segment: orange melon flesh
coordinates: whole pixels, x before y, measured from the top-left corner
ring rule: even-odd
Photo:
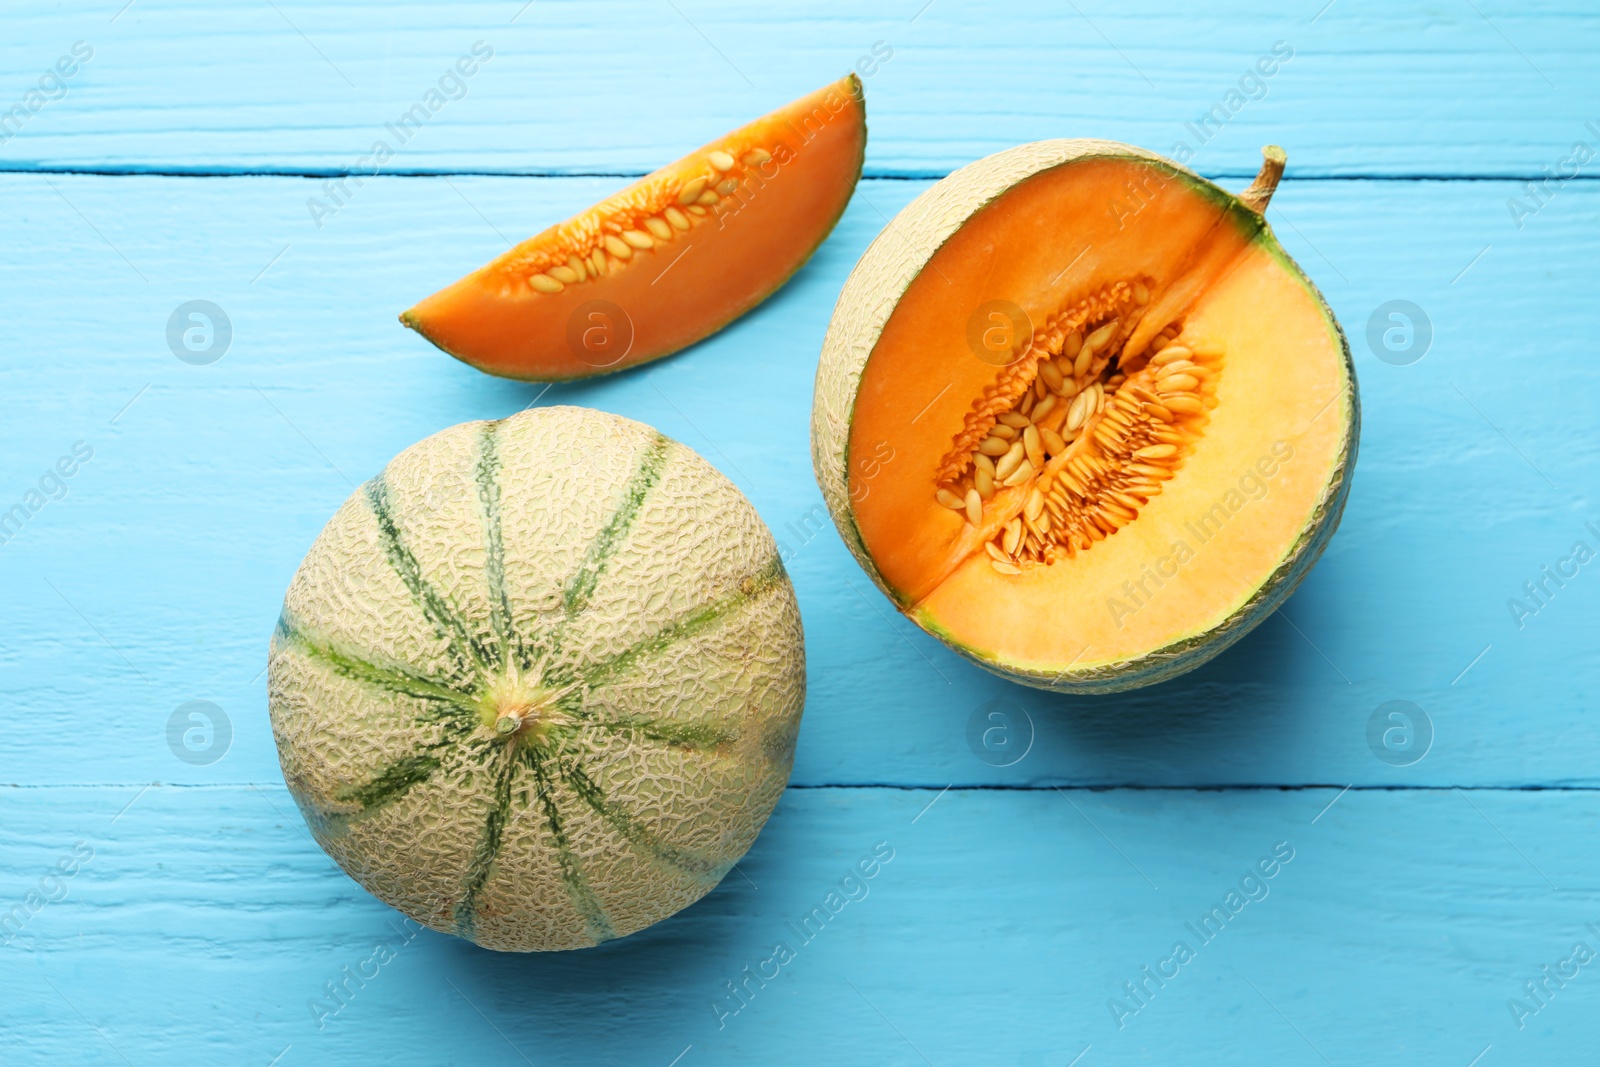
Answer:
[[[1353,397],[1342,338],[1314,288],[1283,254],[1259,218],[1218,189],[1190,176],[1161,177],[1147,160],[1110,156],[1076,161],[1030,176],[978,210],[933,255],[889,317],[862,373],[849,431],[849,456],[894,455],[851,493],[855,525],[885,587],[917,622],[973,657],[1017,672],[1046,675],[1135,661],[1207,634],[1248,604],[1315,530],[1344,458]],[[1135,277],[1150,279],[1150,307],[1123,356],[1130,370],[1143,360],[1129,358],[1170,318],[1182,319],[1184,337],[1212,338],[1224,350],[1203,432],[1175,474],[1127,525],[1069,558],[999,574],[964,515],[934,501],[940,466],[976,399],[1002,372],[968,347],[967,319],[983,300],[1007,300],[1021,307],[1037,327],[1063,307],[1116,282]]]
[[[713,333],[763,300],[805,262],[840,218],[861,172],[866,138],[864,100],[859,79],[852,74],[741,128],[662,168],[587,210],[529,239],[400,315],[401,321],[453,356],[494,375],[527,380],[562,380],[606,373],[671,354]]]

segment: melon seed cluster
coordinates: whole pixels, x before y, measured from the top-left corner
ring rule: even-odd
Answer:
[[[541,253],[538,263],[523,264],[529,286],[538,293],[556,294],[573,285],[617,271],[638,252],[671,242],[678,234],[688,232],[700,218],[705,218],[722,199],[735,193],[749,169],[769,162],[774,155],[762,147],[746,150],[739,159],[719,148],[705,154],[710,172],[690,178],[676,190],[630,190],[601,206],[597,213],[606,219],[595,232],[577,235],[569,248]],[[632,203],[630,193],[646,202]]]
[[[1181,339],[1181,325],[1168,325],[1151,341],[1151,360],[1131,376],[1119,368],[1117,355],[1150,301],[1147,285],[1118,283],[1083,302],[1036,338],[1019,375],[1007,375],[975,407],[942,470],[945,477],[935,494],[940,504],[962,513],[975,528],[1000,525],[984,546],[994,570],[1007,575],[1020,574],[1022,563],[1051,563],[1085,550],[1127,524],[1174,473],[1203,425],[1222,353],[1214,347]],[[1021,386],[1006,410],[985,412]],[[1064,333],[1060,323],[1080,323]]]

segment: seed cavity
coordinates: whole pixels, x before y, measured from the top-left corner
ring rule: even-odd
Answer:
[[[550,247],[544,244],[514,261],[503,284],[524,282],[535,293],[552,295],[623,269],[638,251],[648,251],[693,230],[701,221],[723,210],[716,205],[737,193],[751,169],[774,158],[767,148],[756,146],[741,150],[715,149],[706,154],[710,172],[693,176],[675,185],[649,182],[631,188],[597,208],[600,217],[584,216]]]
[[[1185,335],[1181,321],[1165,325],[1148,344],[1149,359],[1127,371],[1120,366],[1123,346],[1154,301],[1154,285],[1149,279],[1133,278],[1106,286],[1051,318],[1035,335],[1023,357],[1004,368],[973,403],[939,468],[934,494],[944,506],[963,512],[965,521],[982,532],[985,554],[996,573],[1015,577],[1031,565],[1052,564],[1089,549],[1135,519],[1178,471],[1204,430],[1224,362],[1221,346]]]

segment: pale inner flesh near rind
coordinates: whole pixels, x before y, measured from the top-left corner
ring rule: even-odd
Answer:
[[[898,304],[864,370],[851,428],[849,478],[858,529],[880,575],[915,621],[984,659],[1029,671],[1083,670],[1136,659],[1212,629],[1252,597],[1302,539],[1340,462],[1352,414],[1342,342],[1317,296],[1268,235],[1259,236],[1216,190],[1140,162],[1096,158],[1055,168],[1020,184],[981,210],[936,253]],[[1016,575],[997,573],[990,555],[969,549],[974,530],[962,514],[932,500],[946,454],[977,399],[1004,372],[978,358],[968,344],[966,319],[986,300],[1012,300],[1037,324],[1107,286],[1136,277],[1151,283],[1150,311],[1181,323],[1183,341],[1197,338],[1221,350],[1202,431],[1163,490],[1140,508],[1137,518],[1070,559],[1026,566]],[[1198,264],[1220,261],[1227,264],[1176,311],[1168,306]]]
[[[638,423],[581,409],[557,408],[448,429],[407,450],[343,506],[316,542],[289,589],[271,657],[270,707],[286,779],[321,845],[362,885],[423,923],[499,949],[571,949],[625,934],[671,914],[706,893],[752,842],[786,782],[804,689],[803,649],[797,608],[770,534],[738,490],[693,452]],[[519,720],[508,735],[496,731],[511,714]]]

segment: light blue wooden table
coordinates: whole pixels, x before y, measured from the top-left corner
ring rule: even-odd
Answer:
[[[1,149],[0,510],[25,505],[1,547],[0,1060],[8,1064],[999,1064],[1511,1064],[1600,1062],[1600,685],[1600,562],[1575,563],[1574,543],[1600,547],[1600,382],[1595,305],[1600,159],[1571,163],[1577,141],[1600,153],[1600,16],[1582,5],[1494,0],[985,5],[949,0],[730,9],[699,1],[417,4],[110,0],[15,7],[0,22],[0,110],[22,106]],[[950,168],[1025,140],[1081,134],[1194,151],[1195,168],[1240,186],[1267,141],[1287,146],[1291,167],[1268,218],[1337,309],[1356,352],[1366,418],[1345,522],[1317,570],[1284,609],[1217,662],[1176,682],[1112,699],[1052,698],[984,676],[887,611],[827,525],[806,453],[811,377],[833,300],[852,263],[893,213]],[[746,491],[788,549],[809,640],[810,691],[791,788],[740,870],[700,904],[642,934],[583,953],[511,958],[412,927],[350,882],[312,843],[281,781],[265,709],[265,645],[290,573],[336,504],[399,449],[447,425],[554,402],[592,405],[651,423],[701,451]],[[490,379],[438,354],[394,321],[415,298],[682,151],[843,73],[879,44],[893,53],[868,76],[868,174],[834,237],[770,303],[690,353],[611,380],[544,390]],[[480,40],[493,58],[355,195],[316,225],[306,204]],[[186,300],[213,301],[232,324],[223,358],[200,366],[173,357],[167,319]],[[1203,145],[1187,130],[1280,41],[1294,52]],[[875,847],[893,859],[808,941],[790,929]],[[1418,361],[1370,345],[1368,324],[1389,301],[1409,301],[1428,345]],[[968,724],[998,699],[1016,727],[1011,755],[975,755]],[[1415,704],[1416,743],[1369,741],[1369,722],[1387,701]],[[214,730],[182,739],[191,700],[210,702]],[[794,951],[775,977],[759,977],[779,941]]]

